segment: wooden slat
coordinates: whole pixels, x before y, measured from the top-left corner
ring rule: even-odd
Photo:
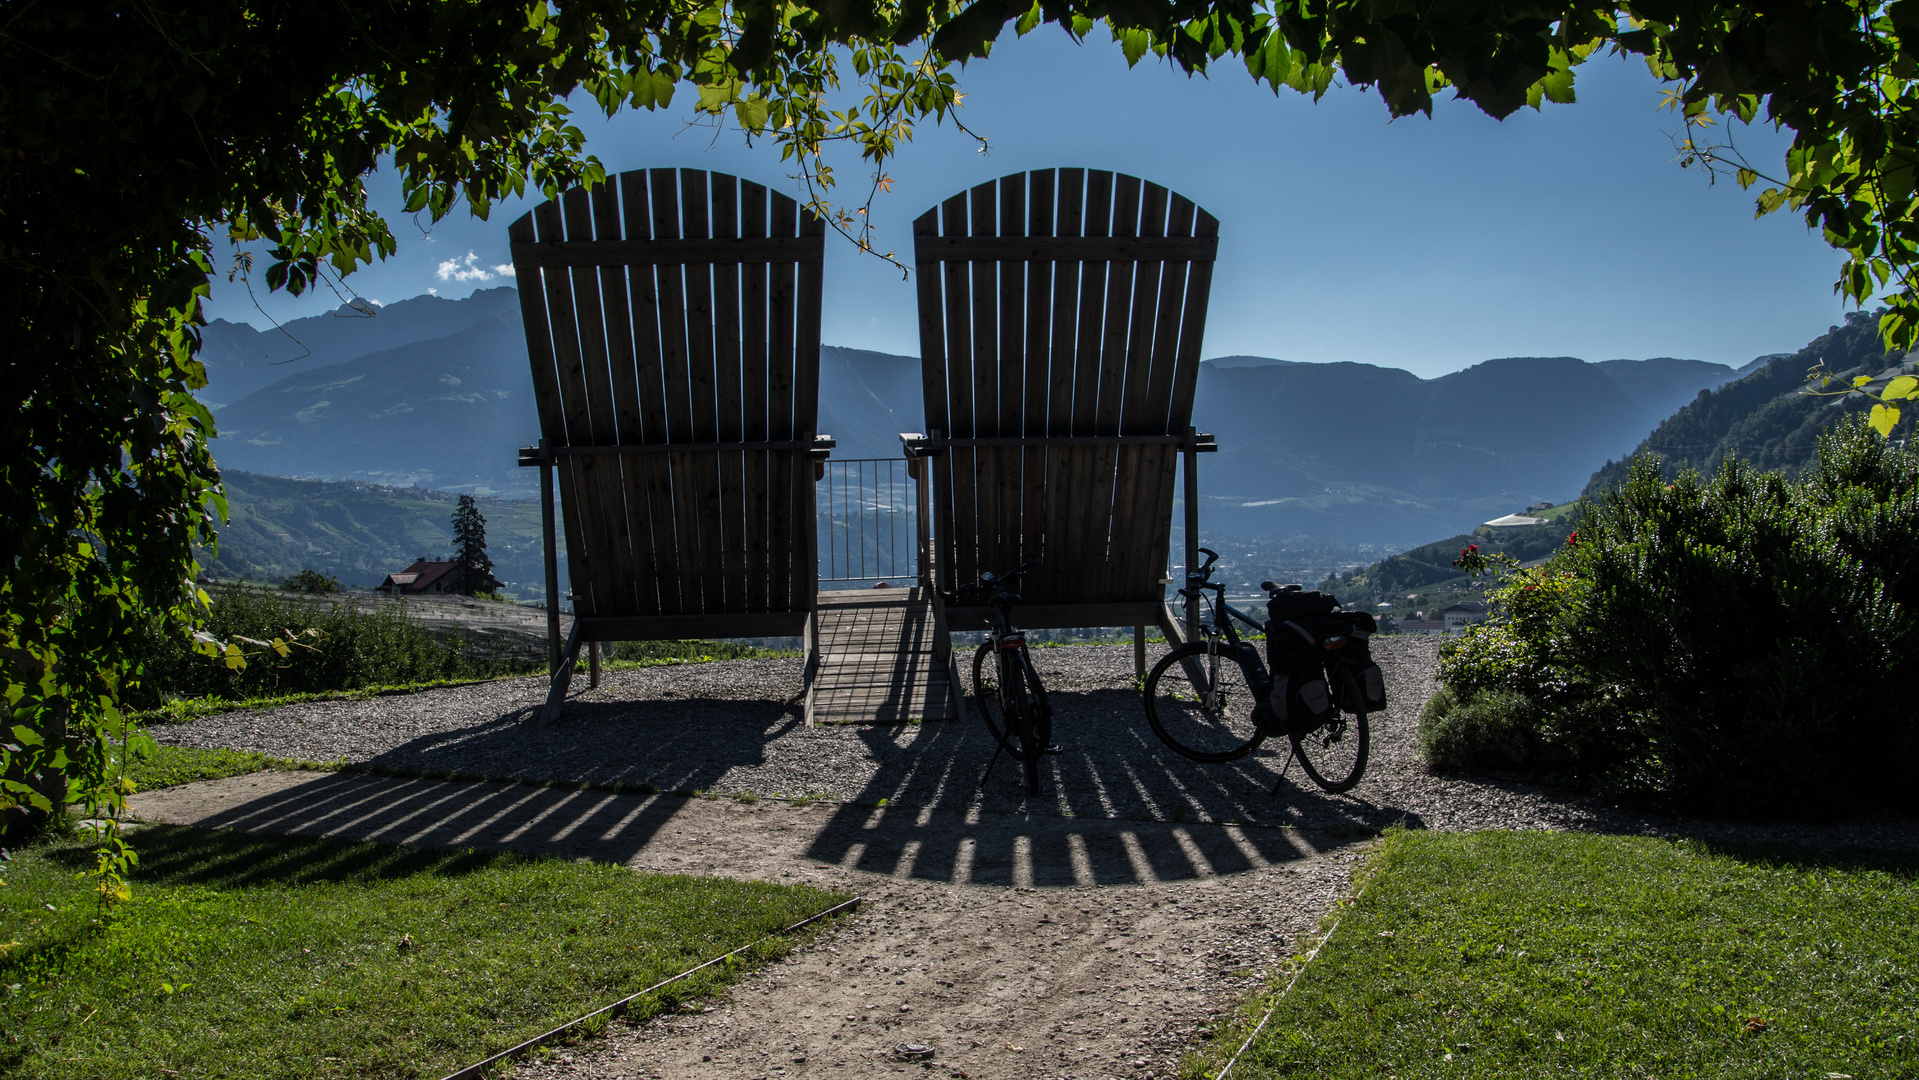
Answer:
[[[743,345],[741,331],[741,265],[715,264],[712,268],[713,289],[715,386],[718,412],[716,439],[723,444],[744,439]],[[724,450],[718,454],[718,483],[720,499],[720,606],[726,610],[745,610],[746,573],[744,453]],[[739,237],[739,180],[726,174],[710,173],[711,211],[710,231],[715,238],[731,239]]]
[[[796,308],[798,301],[796,269],[790,262],[771,266],[769,292],[769,375],[768,390],[770,438],[791,439],[801,436],[794,400],[794,369],[796,362]],[[770,606],[776,610],[799,610],[794,594],[794,549],[797,526],[816,529],[814,521],[796,522],[792,493],[799,464],[790,452],[771,455],[769,493],[771,549],[769,584]],[[788,196],[772,193],[768,235],[798,236],[798,205]]]
[[[1213,261],[1216,257],[1217,237],[1156,238],[1134,237],[1108,237],[1045,241],[1026,238],[978,236],[942,236],[916,249],[916,260],[932,262],[955,261],[1015,261],[1037,264],[1056,262],[1177,263]]]
[[[740,266],[743,405],[743,439],[762,440],[769,438],[768,409],[769,344],[767,336],[768,268],[765,262],[751,262]],[[746,595],[743,602],[747,611],[770,610],[768,584],[770,455],[761,451],[742,455],[744,511]],[[766,236],[768,226],[767,189],[761,185],[744,181],[740,182],[741,234],[748,237]]]
[[[796,434],[803,437],[819,434],[817,430],[823,294],[823,268],[817,263],[803,263],[797,269],[798,281],[795,344],[794,399]],[[792,607],[808,609],[814,606],[818,583],[816,482],[812,460],[795,456],[795,494],[794,519],[796,564],[791,587]],[[825,221],[810,210],[797,207],[799,235],[824,245]]]
[[[615,443],[644,442],[644,437],[626,268],[618,266],[599,267],[600,298],[604,309],[605,346],[609,371],[610,399]],[[641,468],[622,461],[611,463],[618,479],[621,533],[626,553],[629,595],[621,601],[631,610],[653,610],[657,600],[657,577],[651,553],[650,502]],[[593,234],[600,237],[623,237],[619,183],[617,177],[592,192]]]
[[[559,401],[550,325],[545,300],[544,275],[536,272],[519,279],[519,297],[530,359],[535,404],[542,430],[550,439],[554,433],[564,434],[564,422]],[[517,240],[523,237],[529,239],[534,235],[534,215],[529,211],[510,226],[509,235]]]
[[[918,309],[924,415],[927,432],[952,433],[947,373],[949,365],[944,334],[945,307],[940,269],[937,263],[917,262],[915,273]],[[927,461],[921,466],[931,470],[931,519],[924,524],[935,539],[934,565],[931,577],[937,587],[950,590],[954,584],[946,564],[952,517],[951,461]],[[939,207],[932,208],[914,220],[915,251],[924,238],[937,234],[939,226]]]
[[[1089,598],[1088,579],[1097,572],[1106,552],[1106,538],[1101,529],[1102,504],[1095,497],[1099,494],[1096,450],[1076,449],[1068,452],[1070,479],[1067,491],[1067,549],[1071,554],[1048,580],[1054,587],[1035,596],[1050,602],[1076,602]],[[1104,334],[1109,281],[1115,268],[1104,263],[1082,263],[1075,363],[1072,435],[1115,435],[1099,425]],[[1110,235],[1112,215],[1113,173],[1103,171],[1086,172],[1086,197],[1081,226],[1086,235]]]
[[[613,458],[581,462],[581,471],[587,482],[592,512],[581,514],[595,531],[589,541],[601,555],[595,579],[594,613],[630,610],[635,592],[620,460]],[[579,336],[580,379],[583,391],[587,443],[618,443],[619,436],[601,291],[602,279],[597,267],[570,268],[576,324]],[[595,225],[591,194],[583,187],[566,192],[561,201],[565,229],[568,237],[592,238]]]
[[[816,248],[799,236],[746,238],[690,238],[655,241],[607,240],[555,243],[512,243],[512,255],[516,265],[547,267],[596,267],[602,265],[653,265],[714,264],[756,262],[822,263],[824,248]]]
[[[1021,435],[1029,437],[1050,435],[1051,364],[1049,330],[1054,261],[1031,262],[1025,266],[1024,322],[1018,329],[1024,335],[1019,350],[1025,361],[1024,423]],[[1044,447],[1029,447],[1023,462],[1024,490],[1021,497],[1022,547],[1025,558],[1043,561],[1052,556],[1047,541],[1046,500],[1050,450]],[[1027,185],[1024,219],[1025,235],[1045,238],[1053,231],[1055,173],[1040,169],[1021,178]]]
[[[978,435],[973,367],[970,266],[963,263],[946,263],[943,268],[947,375],[949,435]],[[977,454],[971,451],[957,451],[947,454],[953,520],[942,543],[949,549],[953,580],[961,585],[978,579]],[[969,229],[968,198],[963,193],[946,200],[941,213],[941,235],[965,235]]]
[[[570,275],[565,273],[541,274],[553,350],[561,440],[571,442],[571,431],[584,427],[585,410],[579,366],[579,350]],[[556,472],[568,558],[568,573],[575,613],[595,613],[594,581],[599,555],[590,551],[589,532],[597,536],[598,530],[584,527],[590,513],[582,504],[587,490],[577,463],[563,462]],[[552,201],[534,209],[535,233],[541,238],[564,238],[561,207]],[[564,598],[549,598],[549,602],[564,602]]]
[[[684,267],[687,310],[687,355],[693,439],[717,442],[718,408],[712,266],[691,262]],[[697,577],[701,611],[725,611],[723,583],[724,531],[718,454],[704,452],[689,456],[693,481],[692,498],[683,504],[692,509],[698,533],[697,561],[690,569]],[[680,169],[682,235],[693,239],[710,237],[710,196],[706,171]]]
[[[684,274],[680,266],[661,265],[656,275],[665,428],[669,442],[695,440],[691,402],[690,369]],[[696,478],[690,456],[678,453],[666,455],[671,487],[670,505],[677,573],[670,579],[661,572],[662,614],[698,614],[703,610],[699,597],[700,560],[697,515]],[[676,169],[649,170],[652,236],[658,241],[681,237],[680,183]]]
[[[1081,435],[1075,424],[1079,298],[1082,264],[1073,262],[1055,263],[1049,351],[1050,379],[1047,435]],[[1065,578],[1065,565],[1076,556],[1072,546],[1072,500],[1069,496],[1073,479],[1074,456],[1070,450],[1049,447],[1046,454],[1048,495],[1046,528],[1047,544],[1043,554],[1042,594],[1058,593]],[[1055,230],[1060,237],[1078,236],[1083,228],[1085,185],[1084,169],[1060,169],[1057,174]]]
[[[1144,498],[1147,472],[1159,468],[1161,447],[1120,446],[1114,452],[1114,489],[1111,532],[1115,546],[1107,562],[1107,579],[1099,594],[1108,599],[1145,599],[1152,595],[1140,581],[1150,561],[1151,544],[1148,535],[1161,514],[1155,502]],[[1163,264],[1141,263],[1132,284],[1124,382],[1118,422],[1120,433],[1147,436],[1164,435],[1163,403],[1154,404],[1149,395]],[[1136,229],[1144,237],[1164,236],[1168,192],[1163,186],[1142,183]],[[1153,572],[1154,583],[1164,574]]]
[[[646,443],[663,443],[670,438],[666,415],[664,372],[661,357],[659,276],[666,271],[649,264],[627,270],[628,299],[633,321],[633,338],[641,438]],[[645,551],[652,565],[653,588],[640,611],[669,613],[680,610],[678,537],[674,516],[671,461],[651,453],[643,458],[623,460],[622,468],[645,491],[647,522]],[[622,213],[627,239],[648,239],[654,234],[650,174],[643,169],[620,175]]]
[[[970,339],[972,348],[974,436],[999,437],[1005,420],[999,387],[998,262],[988,260],[966,264],[972,294]],[[1002,509],[1004,452],[975,451],[972,489],[974,494],[978,544],[975,553],[980,571],[1004,569],[1004,514]],[[997,229],[997,184],[978,184],[968,192],[969,234],[976,236],[993,236]]]
[[[999,398],[997,407],[1000,433],[1010,435],[1026,434],[1024,403],[1026,357],[1023,349],[1025,333],[1025,262],[1014,261],[988,264],[988,273],[997,276],[997,342],[995,352]],[[1023,511],[1026,450],[1011,447],[996,456],[997,491],[995,497],[996,563],[1009,568],[1025,562]],[[1024,233],[1026,208],[1024,176],[1015,175],[997,182],[998,230],[1001,235]]]
[[[804,632],[807,617],[805,613],[723,613],[691,615],[607,617],[581,620],[581,641],[668,640],[696,638],[795,636]]]
[[[1159,579],[1167,576],[1172,499],[1179,458],[1176,450],[1168,448],[1143,454],[1139,490],[1141,503],[1152,514],[1140,527],[1144,562],[1131,571],[1141,599],[1165,594]],[[1178,349],[1189,266],[1173,262],[1165,267],[1161,277],[1153,341],[1153,367],[1144,398],[1156,405],[1144,428],[1171,434],[1176,430],[1171,413],[1174,388],[1178,373]],[[1169,192],[1166,233],[1176,236],[1191,235],[1196,208],[1191,201]],[[1182,415],[1176,428],[1181,434],[1191,420]]]
[[[1118,433],[1125,390],[1125,371],[1128,354],[1128,336],[1132,323],[1132,285],[1139,268],[1130,262],[1109,264],[1102,338],[1097,411],[1093,422],[1099,434]],[[1073,600],[1088,602],[1107,598],[1108,570],[1129,538],[1114,534],[1115,482],[1119,447],[1098,446],[1093,450],[1092,487],[1088,509],[1089,543],[1095,544],[1083,574],[1077,580]],[[1116,235],[1135,236],[1138,232],[1140,180],[1121,174],[1114,176],[1113,228]]]

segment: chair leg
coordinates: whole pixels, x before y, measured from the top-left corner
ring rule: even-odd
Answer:
[[[588,644],[588,655],[589,689],[597,689],[600,683],[601,669],[601,648],[598,640]]]
[[[582,620],[576,617],[570,631],[557,669],[552,676],[548,698],[541,714],[541,725],[545,726],[558,718],[577,662],[581,644],[580,633]]]
[[[1134,626],[1134,655],[1136,671],[1136,678],[1143,680],[1146,673],[1146,651],[1145,626]]]

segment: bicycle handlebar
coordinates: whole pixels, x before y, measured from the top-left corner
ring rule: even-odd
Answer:
[[[1204,581],[1210,578],[1213,567],[1219,558],[1218,552],[1203,547],[1196,550],[1207,557],[1205,562],[1197,569],[1189,569],[1187,576],[1188,582]]]
[[[976,593],[1003,590],[1005,585],[1016,580],[1031,570],[1040,568],[1041,564],[1037,561],[1029,561],[1006,573],[995,575],[989,571],[983,573],[976,583],[958,585],[951,593],[943,594],[943,599],[950,603],[957,602],[960,597]]]

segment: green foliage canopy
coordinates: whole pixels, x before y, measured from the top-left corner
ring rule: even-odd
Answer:
[[[184,628],[199,616],[192,548],[210,543],[224,502],[208,447],[213,417],[190,396],[205,380],[194,352],[216,236],[267,243],[266,285],[298,292],[396,250],[388,224],[368,208],[362,176],[385,161],[401,173],[408,208],[439,219],[463,200],[475,214],[530,184],[548,193],[603,177],[568,113],[569,94],[608,110],[661,107],[687,84],[704,113],[777,140],[819,192],[833,185],[823,148],[840,139],[880,166],[926,117],[949,118],[959,96],[948,62],[984,55],[1009,21],[1022,34],[1050,22],[1082,36],[1103,20],[1133,63],[1152,53],[1196,73],[1231,53],[1263,82],[1319,96],[1338,78],[1375,89],[1397,116],[1426,111],[1447,87],[1495,116],[1573,98],[1575,66],[1605,48],[1646,58],[1696,132],[1715,114],[1773,120],[1796,133],[1784,167],[1758,197],[1761,212],[1794,207],[1848,256],[1838,287],[1855,301],[1896,288],[1884,328],[1894,344],[1910,344],[1919,307],[1909,276],[1919,244],[1914,218],[1915,64],[1902,39],[1919,24],[1919,1],[1782,5],[1684,0],[1548,5],[1532,0],[1048,0],[666,3],[643,0],[150,0],[120,5],[14,0],[0,25],[0,333],[6,337],[4,454],[0,454],[0,631],[13,724],[0,784],[7,800],[49,807],[61,794],[110,803],[119,798],[104,782],[106,740],[126,733],[115,702],[137,673],[121,644],[157,614]],[[1730,145],[1690,141],[1691,161],[1757,184],[1763,176]],[[846,66],[864,92],[855,106],[831,107]],[[815,205],[865,246],[864,226],[820,198]]]

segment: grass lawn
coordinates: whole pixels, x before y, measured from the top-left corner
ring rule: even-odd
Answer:
[[[316,770],[329,769],[334,766],[280,759],[257,753],[217,748],[195,748],[160,745],[143,760],[136,760],[126,769],[126,777],[135,784],[136,791],[147,791],[200,781],[247,774],[271,768]]]
[[[808,888],[630,872],[621,867],[506,855],[152,826],[134,835],[141,859],[132,898],[100,926],[83,872],[93,860],[81,843],[14,851],[0,882],[0,1073],[10,1078],[229,1077],[437,1077],[805,917],[846,897]],[[717,966],[662,993],[656,1011],[704,995],[738,974],[739,964]],[[784,952],[792,942],[778,939],[749,954],[762,961]]]
[[[1336,931],[1232,1072],[1232,1080],[1255,1077],[1597,1076],[1866,1078],[1919,1076],[1919,858],[1800,850],[1715,849],[1696,843],[1572,834],[1395,832],[1388,834]],[[1273,999],[1255,1003],[1185,1067],[1186,1077],[1214,1077]]]

